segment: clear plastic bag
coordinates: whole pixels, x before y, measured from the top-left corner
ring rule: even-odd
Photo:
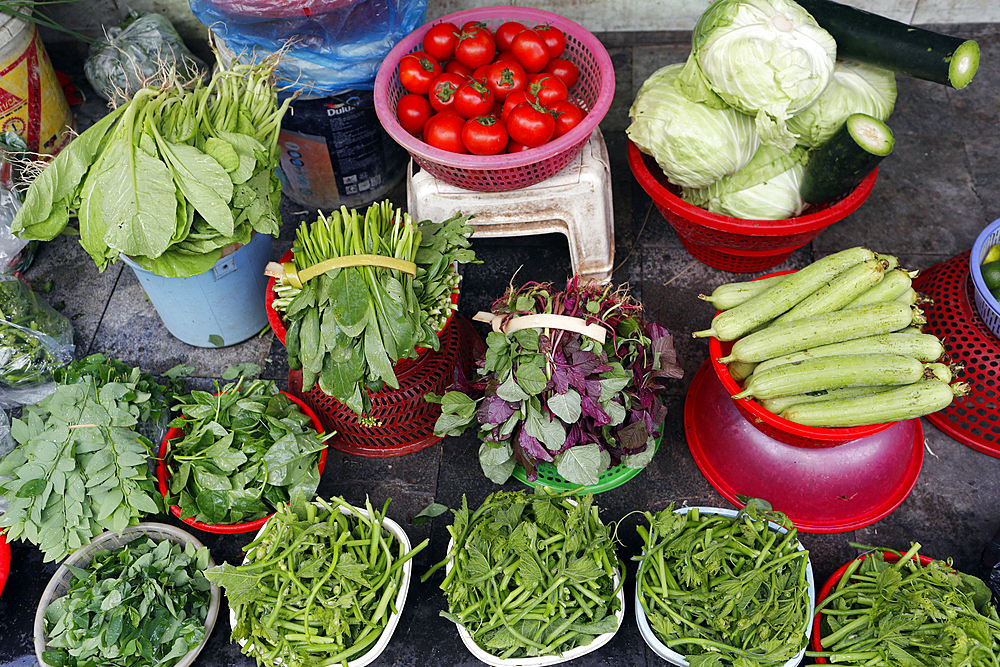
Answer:
[[[384,58],[395,44],[424,22],[427,0],[220,0],[188,0],[196,17],[224,42],[223,58],[235,56],[246,63],[283,50],[276,74],[282,80],[283,94],[300,93],[316,97],[326,97],[347,89],[373,89],[375,76]]]
[[[0,273],[7,274],[17,270],[24,270],[24,256],[28,254],[27,265],[30,265],[37,243],[26,252],[29,242],[13,235],[11,228],[13,220],[22,204],[20,197],[15,188],[14,181],[13,168],[8,158],[8,153],[21,147],[26,151],[27,147],[17,134],[11,132],[5,132],[3,137],[0,137]]]
[[[54,390],[53,371],[73,360],[74,349],[72,323],[31,290],[27,283],[13,276],[0,276],[0,407],[9,408],[37,402]]]
[[[169,20],[162,15],[131,10],[118,27],[106,28],[105,37],[92,44],[84,67],[85,76],[100,97],[120,103],[130,98],[132,94],[148,83],[156,81],[163,72],[165,66],[173,66],[182,80],[188,80],[204,74],[207,69],[206,64],[189,50]]]

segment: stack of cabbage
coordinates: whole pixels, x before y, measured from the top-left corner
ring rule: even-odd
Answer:
[[[851,114],[861,112],[883,121],[892,113],[896,97],[894,72],[857,62],[838,60],[836,40],[793,0],[716,0],[699,20],[694,30],[692,51],[686,63],[666,66],[653,74],[640,89],[630,111],[632,122],[626,133],[640,150],[654,157],[670,182],[680,187],[682,199],[712,212],[744,219],[782,219],[800,214],[806,205],[798,191],[810,150],[824,144]]]

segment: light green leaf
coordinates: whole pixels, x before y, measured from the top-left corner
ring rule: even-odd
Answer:
[[[599,474],[603,472],[601,450],[597,444],[592,443],[584,445],[576,445],[555,456],[554,460],[558,472],[565,479],[573,483],[587,485],[595,485],[599,483]]]
[[[582,403],[580,394],[574,389],[570,388],[565,394],[554,394],[547,399],[546,406],[561,420],[568,425],[574,424],[582,417]]]

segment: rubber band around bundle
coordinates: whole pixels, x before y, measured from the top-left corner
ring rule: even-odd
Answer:
[[[597,324],[586,324],[585,320],[571,316],[552,314],[537,314],[515,317],[507,320],[506,324],[501,325],[506,315],[480,311],[472,319],[476,321],[490,323],[494,331],[510,334],[515,331],[530,328],[550,328],[567,330],[587,336],[602,344],[606,342],[607,329]]]
[[[269,262],[264,270],[265,275],[276,278],[296,288],[301,289],[304,283],[312,278],[335,268],[346,268],[364,266],[371,266],[398,270],[412,276],[416,276],[416,266],[414,262],[381,255],[367,254],[357,254],[328,259],[299,271],[293,262],[286,262],[282,264],[275,262]]]

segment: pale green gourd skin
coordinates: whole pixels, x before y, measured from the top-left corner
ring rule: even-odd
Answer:
[[[915,418],[941,410],[951,403],[955,395],[951,385],[937,379],[923,380],[876,395],[850,399],[841,399],[809,404],[798,404],[787,409],[780,415],[785,419],[804,425],[816,427],[852,427],[900,421]]]
[[[795,405],[822,402],[838,399],[846,399],[872,395],[889,391],[896,387],[891,386],[871,386],[847,387],[829,391],[821,395],[813,394],[799,394],[759,400],[760,405],[773,414],[780,416],[785,410]]]
[[[847,304],[845,307],[850,307],[890,300],[894,299],[912,286],[912,275],[904,269],[897,268],[885,272],[884,276],[880,282]]]
[[[855,265],[839,275],[774,321],[778,323],[787,322],[840,309],[855,298],[879,283],[882,279],[889,262],[878,257]]]
[[[824,357],[775,367],[752,375],[745,384],[742,392],[735,394],[734,398],[753,398],[762,399],[856,386],[909,384],[919,381],[924,376],[924,365],[915,359],[902,355],[865,354]]]
[[[941,358],[945,352],[944,347],[940,340],[932,334],[891,332],[887,334],[882,334],[854,339],[799,351],[766,360],[757,364],[754,372],[760,372],[780,365],[829,356],[870,353],[895,354],[910,356],[922,362],[933,362]]]

